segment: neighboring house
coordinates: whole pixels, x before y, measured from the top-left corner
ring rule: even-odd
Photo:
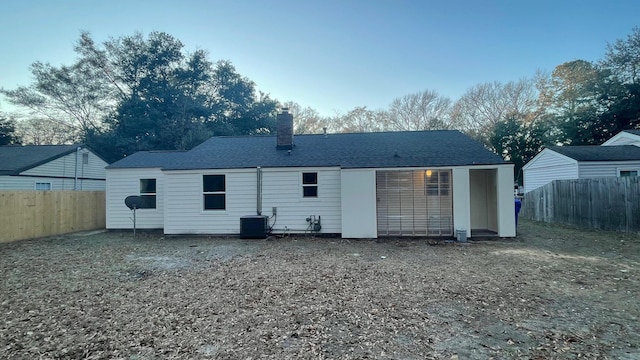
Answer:
[[[0,146],[0,190],[105,190],[106,167],[108,164],[91,150],[82,144],[72,145],[33,145],[21,146],[17,145],[5,146]]]
[[[630,145],[640,146],[640,130],[624,130],[614,136],[610,139],[603,143],[602,146]]]
[[[577,146],[553,146],[545,148],[531,160],[523,166],[523,178],[524,194],[545,185],[554,180],[606,177],[636,176],[640,175],[640,131],[634,130],[627,130],[619,133],[600,146],[595,145]]]
[[[485,148],[479,143],[457,131],[440,131],[298,135],[292,136],[292,114],[285,112],[278,116],[277,136],[214,137],[187,152],[139,152],[107,166],[107,197],[106,212],[108,229],[132,229],[132,213],[123,202],[128,195],[140,195],[144,200],[143,208],[136,210],[137,227],[164,229],[164,234],[237,234],[241,232],[240,220],[242,216],[261,214],[269,217],[268,222],[274,233],[304,233],[309,231],[338,234],[345,238],[375,238],[381,236],[454,236],[457,230],[464,230],[470,237],[487,233],[504,237],[515,237],[513,189],[513,166]]]

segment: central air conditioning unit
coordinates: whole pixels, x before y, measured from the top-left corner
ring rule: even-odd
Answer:
[[[249,215],[247,216],[242,216],[240,219],[240,238],[245,239],[266,239],[268,232],[268,217],[260,215]]]

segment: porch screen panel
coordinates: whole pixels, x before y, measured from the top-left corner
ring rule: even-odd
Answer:
[[[451,181],[451,170],[421,170],[419,171],[378,171],[376,176],[378,235],[385,236],[448,236],[453,235],[453,227]]]
[[[428,233],[428,222],[427,195],[425,191],[425,171],[413,171],[414,185],[414,203],[413,214],[414,222],[413,235],[418,236],[426,236]]]
[[[414,189],[413,176],[412,172],[399,172],[400,198],[400,235],[414,235],[414,227],[415,223],[413,209],[414,211]]]
[[[388,229],[389,224],[388,209],[388,198],[387,181],[387,177],[385,172],[376,172],[376,185],[377,227],[378,233],[380,234],[381,229]]]
[[[445,171],[441,170],[433,172],[429,180],[433,184],[437,183],[437,191],[432,190],[428,199],[428,212],[429,216],[428,235],[435,236],[453,236],[453,216],[451,175],[451,171]]]

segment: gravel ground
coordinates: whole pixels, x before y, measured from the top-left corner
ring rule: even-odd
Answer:
[[[483,359],[640,359],[639,290],[640,236],[587,230],[522,221],[517,239],[498,239],[460,244],[424,239],[345,240],[334,238],[277,237],[266,240],[242,240],[235,238],[169,237],[148,232],[133,239],[130,233],[91,233],[0,244],[0,316],[0,358],[9,359]]]

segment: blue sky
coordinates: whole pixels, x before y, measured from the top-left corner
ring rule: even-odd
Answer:
[[[454,100],[475,84],[494,81],[505,82],[533,76],[538,69],[549,71],[561,63],[577,59],[596,61],[604,56],[607,43],[627,36],[635,26],[640,26],[640,1],[634,0],[526,0],[499,1],[425,0],[346,0],[298,1],[276,0],[126,0],[56,0],[0,0],[0,87],[10,89],[30,83],[29,65],[38,60],[56,65],[71,64],[75,58],[73,45],[82,30],[88,30],[98,42],[136,32],[164,31],[181,40],[187,51],[206,49],[211,60],[228,59],[235,65],[239,73],[253,80],[259,89],[282,101],[292,100],[318,110],[323,116],[346,112],[357,106],[366,106],[371,109],[384,109],[397,97],[424,90],[433,90]],[[11,110],[3,100],[0,110]]]

